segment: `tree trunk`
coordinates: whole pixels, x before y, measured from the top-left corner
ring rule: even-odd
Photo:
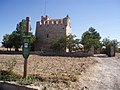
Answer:
[[[19,51],[19,49],[17,48],[15,48],[15,51]]]

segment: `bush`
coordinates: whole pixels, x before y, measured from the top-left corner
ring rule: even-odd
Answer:
[[[16,81],[22,77],[19,75],[17,75],[11,71],[9,71],[1,70],[0,73],[0,80],[7,81]]]
[[[19,79],[19,83],[24,85],[28,85],[36,83],[38,80],[39,79],[35,79],[37,78],[33,75],[31,75],[26,78],[21,78]]]
[[[15,58],[11,60],[9,60],[7,65],[8,67],[6,71],[5,70],[1,70],[0,73],[0,80],[2,80],[7,81],[5,80],[10,81],[15,81],[20,78],[20,75],[17,75],[13,72],[12,71],[15,66],[17,64],[17,60],[16,62]]]

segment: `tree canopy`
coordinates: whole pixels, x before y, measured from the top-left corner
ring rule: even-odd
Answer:
[[[108,38],[104,38],[102,41],[102,45],[106,47],[112,46],[116,47],[120,44],[119,43],[116,39],[112,40],[111,40]]]
[[[100,47],[100,40],[101,38],[99,33],[92,27],[90,27],[88,31],[87,31],[82,34],[81,43],[83,46],[84,44],[84,49],[87,50],[88,50],[92,47],[90,46],[94,46],[95,50],[96,49]]]
[[[26,21],[24,18],[22,21],[17,24],[16,28],[17,29],[10,34],[5,34],[7,35],[3,36],[3,42],[2,43],[5,48],[10,48],[14,47],[16,52],[17,50],[18,52],[18,47],[19,49],[22,45],[23,41],[23,36],[25,36],[26,32]],[[28,33],[28,34],[30,38],[30,42],[32,50],[34,49],[33,46],[35,44],[33,44],[35,41],[35,37],[32,33]]]
[[[75,51],[79,49],[80,47],[80,40],[79,39],[75,39],[76,35],[73,35],[71,34],[65,37],[63,37],[56,41],[53,41],[51,45],[51,49],[52,49],[57,52],[61,52],[65,50],[67,47],[69,51],[70,52]]]
[[[6,49],[7,47],[7,51],[9,47],[10,49],[10,51],[13,46],[11,41],[10,40],[11,35],[7,34],[6,33],[3,37],[2,47],[3,45]]]

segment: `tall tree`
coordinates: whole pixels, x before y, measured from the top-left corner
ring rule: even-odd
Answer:
[[[21,39],[23,39],[21,34],[17,31],[13,31],[10,38],[10,42],[11,40],[12,42],[13,47],[14,45],[15,51],[20,51],[18,49],[21,47],[22,43],[23,40]]]
[[[23,43],[23,36],[25,36],[26,35],[26,20],[24,19],[20,22],[17,24],[17,26],[16,26],[16,30],[12,32],[12,34],[9,35],[9,40],[8,41],[12,42],[10,44],[12,44],[12,45],[15,48],[15,51],[18,51],[20,47],[22,46],[22,43]],[[32,51],[34,49],[34,42],[35,42],[35,39],[36,39],[35,36],[32,33],[28,33],[28,35],[30,37],[30,45],[31,45]],[[30,29],[32,28],[30,27]],[[7,41],[7,40],[6,41]],[[4,42],[4,41],[3,41]],[[3,44],[4,44],[4,43]]]
[[[92,27],[90,27],[88,31],[87,31],[82,34],[81,43],[82,44],[84,45],[84,49],[87,50],[88,50],[92,47],[90,46],[94,46],[94,47],[96,50],[99,46],[100,48],[100,40],[101,38],[99,33]]]
[[[27,35],[26,34],[26,26],[27,28],[26,23],[27,22],[24,18],[22,21],[18,23],[16,27],[16,31],[12,33],[14,34],[13,37],[15,39],[16,43],[14,43],[14,48],[15,46],[17,52],[18,48],[20,48],[23,42],[23,36]],[[28,33],[28,35],[30,38],[30,44],[31,48],[30,46],[31,50],[34,50],[34,43],[36,39],[34,35],[32,33]],[[31,31],[31,27],[30,25],[30,29]]]
[[[12,43],[15,49],[15,51],[18,51],[18,48],[20,48],[23,42],[23,36],[25,36],[26,28],[26,20],[25,19],[21,19],[23,20],[17,24],[16,29],[16,30],[12,32],[11,37],[11,41],[15,41]]]

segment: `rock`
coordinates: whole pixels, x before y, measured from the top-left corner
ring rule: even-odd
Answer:
[[[89,90],[89,88],[85,86],[80,90]]]

